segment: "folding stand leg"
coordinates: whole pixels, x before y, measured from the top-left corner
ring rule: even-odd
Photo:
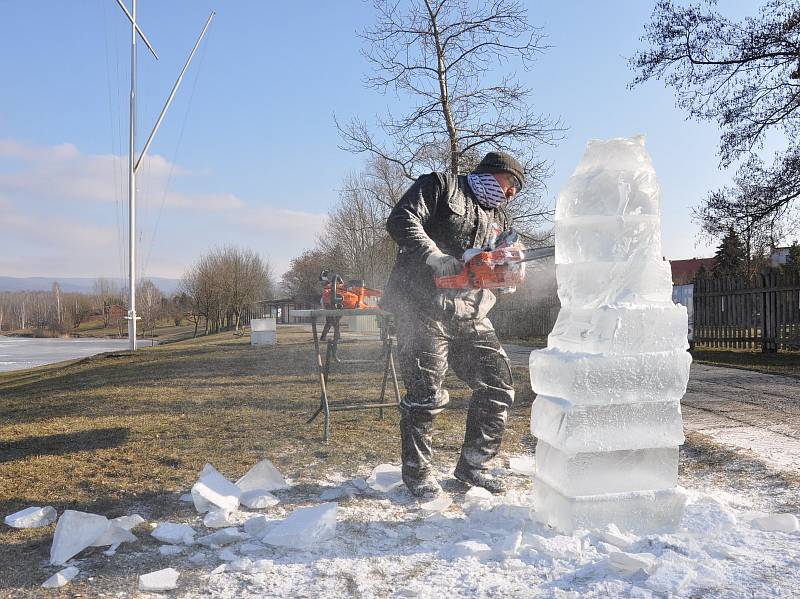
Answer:
[[[320,349],[316,318],[312,316],[312,329],[316,355],[316,359],[321,392],[320,399],[320,406],[315,412],[307,421],[307,424],[314,420],[320,412],[324,412],[324,442],[329,442],[329,407],[326,382],[327,376],[327,372],[323,367]],[[331,351],[329,346],[328,351]]]
[[[379,401],[382,405],[385,399],[385,393],[389,371],[390,366],[389,361],[389,356],[387,353],[387,359],[385,364],[382,383],[380,397]],[[382,421],[383,417],[383,407],[379,407],[379,417]]]
[[[397,401],[398,406],[401,402],[401,396],[395,368],[394,359],[394,349],[393,340],[389,337],[388,358],[389,364],[391,372],[396,401]]]

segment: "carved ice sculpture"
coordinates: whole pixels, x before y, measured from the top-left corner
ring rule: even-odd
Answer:
[[[578,167],[559,194],[556,210],[556,269],[561,310],[546,349],[532,352],[530,359],[531,384],[537,396],[532,408],[531,431],[537,438],[534,506],[544,520],[567,533],[578,528],[598,528],[612,522],[623,529],[645,532],[674,528],[681,518],[685,496],[677,489],[678,447],[684,441],[680,405],[688,380],[691,357],[687,350],[687,309],[673,303],[670,266],[661,254],[659,186],[642,136],[590,142]]]

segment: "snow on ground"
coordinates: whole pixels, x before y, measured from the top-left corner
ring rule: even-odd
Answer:
[[[625,537],[585,531],[565,536],[537,522],[530,509],[526,491],[516,490],[482,504],[460,500],[443,513],[426,517],[402,487],[386,495],[370,494],[340,505],[336,538],[308,552],[283,551],[265,547],[246,556],[256,565],[247,571],[226,571],[207,576],[206,595],[222,597],[305,596],[344,597],[559,597],[662,596],[667,593],[682,596],[704,593],[710,596],[791,596],[800,586],[800,533],[762,532],[751,527],[748,520],[760,514],[749,512],[747,503],[730,505],[723,498],[689,491],[689,501],[680,532],[633,539],[628,547]],[[655,555],[651,572],[618,573],[611,565],[611,555],[619,553]],[[211,554],[209,568],[219,561]]]
[[[691,597],[791,597],[800,586],[800,532],[765,532],[750,521],[765,514],[753,511],[747,497],[716,491],[696,492],[688,489],[688,503],[680,529],[674,533],[639,537],[613,531],[583,531],[564,536],[538,522],[529,502],[530,480],[524,476],[508,476],[512,488],[504,497],[474,498],[444,472],[440,474],[454,501],[441,513],[429,513],[400,486],[381,493],[368,488],[363,479],[346,480],[337,474],[315,484],[308,481],[274,493],[282,502],[265,510],[235,512],[231,519],[241,533],[248,518],[261,512],[269,519],[266,529],[221,548],[195,544],[178,551],[159,551],[158,545],[122,544],[129,563],[159,559],[162,568],[171,567],[181,573],[176,592],[178,597],[254,598],[259,597],[413,597],[438,599],[456,597]],[[297,507],[324,504],[329,496],[340,494],[335,536],[307,550],[293,550],[262,544],[261,538]],[[202,535],[215,531],[203,527],[201,514],[189,523]],[[79,576],[92,576],[91,568],[76,560],[82,571]]]

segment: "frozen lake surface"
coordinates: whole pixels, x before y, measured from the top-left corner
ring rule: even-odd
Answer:
[[[93,339],[85,338],[61,339],[10,337],[0,336],[0,372],[24,369],[94,355],[99,353],[128,349],[128,343],[127,339]]]

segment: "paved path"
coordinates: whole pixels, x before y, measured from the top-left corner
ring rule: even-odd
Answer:
[[[764,374],[745,370],[693,364],[686,394],[682,401],[685,431],[709,434],[716,442],[735,449],[753,453],[772,468],[800,474],[800,380],[777,375]],[[506,344],[505,348],[514,366],[527,367],[531,348]]]

